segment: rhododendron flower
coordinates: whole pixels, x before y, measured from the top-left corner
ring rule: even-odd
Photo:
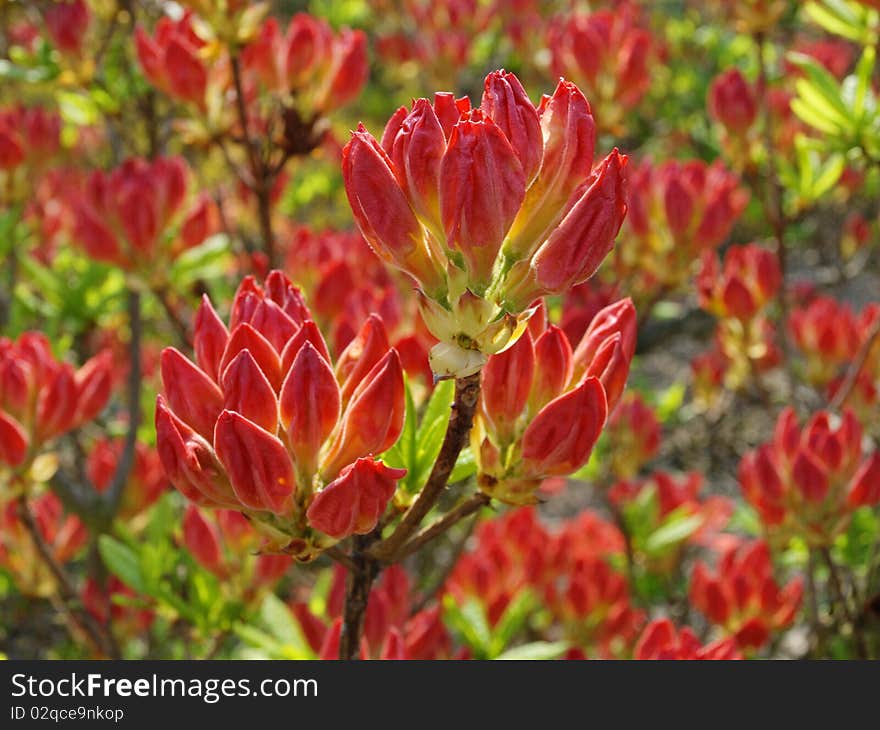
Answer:
[[[437,94],[433,102],[419,98],[410,111],[400,108],[388,122],[380,143],[361,126],[343,151],[343,170],[348,198],[361,231],[380,258],[416,279],[422,317],[431,333],[441,341],[430,353],[435,374],[462,376],[475,372],[485,363],[486,356],[503,350],[523,332],[532,301],[546,294],[561,293],[592,276],[611,248],[626,211],[622,184],[627,160],[615,150],[592,169],[595,130],[588,102],[574,85],[564,81],[536,109],[515,75],[498,70],[486,77],[481,105],[473,109],[466,98],[455,100],[451,94]]]
[[[40,169],[58,153],[60,146],[61,119],[58,115],[44,108],[19,106],[11,109],[0,109],[0,173],[13,170],[21,166],[27,166],[35,170]]]
[[[0,337],[0,465],[20,467],[34,458],[43,444],[91,420],[101,412],[109,399],[111,388],[111,353],[105,350],[93,357],[77,370],[69,363],[56,360],[52,354],[48,339],[41,333],[27,332],[14,341]]]
[[[164,15],[158,22],[152,36],[139,26],[135,33],[137,56],[142,72],[155,87],[172,97],[192,104],[204,112],[207,108],[206,96],[209,78],[209,67],[200,52],[208,43],[195,31],[192,14],[188,12],[176,21]]]
[[[86,581],[81,596],[84,608],[102,625],[112,624],[114,631],[122,636],[139,634],[148,631],[155,618],[154,610],[141,606],[146,600],[115,576],[108,576],[103,586],[90,577]]]
[[[772,440],[745,454],[740,463],[738,475],[744,496],[757,510],[771,537],[786,543],[791,537],[798,536],[815,546],[827,546],[846,529],[851,511],[859,506],[877,504],[880,499],[880,488],[877,481],[879,459],[877,453],[864,460],[862,450],[862,427],[851,411],[846,409],[836,425],[831,414],[825,411],[818,411],[801,430],[794,410],[788,408],[780,414]]]
[[[646,626],[634,649],[633,658],[639,660],[725,660],[742,659],[735,640],[731,638],[723,639],[703,645],[688,626],[678,630],[669,619],[656,619]]]
[[[187,166],[182,158],[130,159],[109,173],[94,171],[76,205],[72,235],[75,241],[94,259],[111,263],[127,270],[138,272],[152,281],[161,280],[168,273],[162,269],[184,250],[202,243],[211,232],[211,204],[203,197],[196,199],[187,212],[183,213],[187,190]]]
[[[754,318],[763,307],[774,298],[781,283],[781,274],[775,253],[753,244],[742,246],[731,246],[725,253],[723,267],[719,266],[718,257],[713,251],[704,252],[702,263],[702,268],[696,280],[701,306],[720,318],[734,318],[744,322]]]
[[[714,79],[710,87],[708,99],[708,105],[711,116],[722,125],[730,135],[736,136],[745,134],[756,120],[758,111],[757,101],[753,91],[739,69],[730,69]]]
[[[44,19],[47,30],[55,46],[64,53],[79,56],[91,18],[89,7],[85,0],[62,0],[58,2],[54,2],[44,10]]]
[[[722,628],[728,636],[733,637],[742,650],[758,650],[768,642],[772,633],[791,626],[799,609],[804,588],[800,578],[795,578],[782,588],[773,576],[773,568],[767,543],[755,541],[749,544],[727,550],[719,561],[714,575],[701,560],[696,563],[691,580],[690,597],[692,605],[702,612],[710,622]]]
[[[638,5],[625,0],[608,9],[602,9],[590,14],[573,13],[565,16],[550,27],[546,43],[551,55],[551,68],[554,74],[568,78],[583,87],[593,101],[601,129],[620,133],[624,131],[627,112],[638,105],[650,86],[652,76],[650,66],[656,55],[655,44],[650,34],[640,23]]]
[[[710,165],[698,160],[683,162],[672,160],[656,166],[646,161],[631,172],[628,179],[628,225],[623,229],[621,245],[615,249],[614,274],[627,282],[626,291],[637,294],[637,309],[641,300],[651,300],[660,291],[678,289],[689,279],[694,263],[705,250],[713,249],[721,245],[747,204],[748,193],[740,187],[738,178],[717,162]]]
[[[344,28],[336,34],[327,22],[304,13],[298,13],[291,20],[286,33],[282,34],[274,17],[265,21],[254,39],[243,51],[243,64],[246,72],[251,74],[266,88],[273,92],[293,94],[295,104],[308,114],[325,114],[346,105],[358,96],[366,81],[368,73],[367,42],[365,33]]]
[[[156,421],[159,453],[168,477],[183,494],[199,505],[242,511],[268,539],[267,550],[280,550],[306,561],[345,536],[366,533],[375,527],[405,470],[391,469],[374,458],[394,444],[401,432],[404,412],[404,385],[399,355],[389,344],[381,318],[372,315],[333,366],[326,345],[299,292],[280,271],[272,271],[261,288],[252,277],[245,278],[235,295],[228,329],[205,297],[195,321],[195,364],[172,347],[162,354],[163,395],[157,400]]]
[[[607,419],[622,394],[635,348],[636,316],[630,300],[621,300],[599,313],[574,351],[563,332],[553,325],[534,339],[530,329],[505,351],[490,357],[484,370],[480,404],[470,443],[478,465],[478,484],[484,492],[503,501],[518,504],[534,502],[536,490],[545,478],[572,474],[586,463]]]
[[[849,305],[827,296],[817,296],[805,306],[793,309],[789,316],[789,330],[796,345],[806,356],[806,376],[809,381],[820,386],[827,385],[838,373],[842,365],[850,362],[858,352],[874,323],[880,316],[880,305],[870,304],[857,313]],[[863,370],[880,379],[880,347],[876,343],[869,354]]]

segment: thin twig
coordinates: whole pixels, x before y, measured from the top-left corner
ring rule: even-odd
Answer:
[[[872,325],[849,367],[843,380],[829,406],[831,410],[839,410],[854,388],[871,351],[880,338],[880,317]]]
[[[133,468],[137,443],[137,432],[141,422],[141,388],[142,384],[141,367],[141,349],[142,327],[140,304],[140,294],[132,288],[128,297],[128,308],[130,335],[129,348],[129,369],[127,386],[128,428],[122,452],[109,487],[105,492],[102,508],[102,528],[108,529],[121,504],[123,492]]]
[[[453,547],[443,568],[433,580],[429,588],[425,589],[422,596],[413,606],[410,611],[410,615],[415,615],[425,608],[437,595],[443,588],[463,553],[477,523],[478,519],[473,519],[467,525]]]
[[[352,559],[341,549],[337,546],[333,546],[323,551],[327,556],[333,560],[339,563],[351,571],[356,570],[357,567]]]
[[[455,384],[455,395],[446,432],[440,451],[425,485],[394,531],[389,537],[370,548],[370,556],[387,563],[395,562],[399,551],[416,531],[423,520],[434,506],[445,488],[459,455],[466,443],[473,421],[480,393],[480,372],[463,378],[457,378]]]
[[[396,560],[400,560],[419,550],[425,545],[450,529],[459,522],[471,515],[490,503],[491,498],[484,493],[480,492],[461,502],[454,508],[429,526],[422,530],[399,550],[396,555]]]
[[[831,585],[845,619],[851,626],[858,656],[862,659],[867,658],[867,650],[857,617],[853,615],[846,597],[836,564],[834,562],[829,548],[823,547],[819,551],[829,571]]]
[[[92,616],[86,611],[78,612],[72,607],[79,599],[73,584],[61,565],[56,559],[51,548],[45,540],[36,522],[25,497],[20,495],[17,504],[19,517],[30,537],[41,559],[52,575],[57,585],[62,608],[71,625],[87,637],[95,651],[106,656],[114,656],[113,643],[105,637],[101,629]]]

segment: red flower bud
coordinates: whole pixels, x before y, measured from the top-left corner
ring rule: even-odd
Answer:
[[[107,350],[93,357],[77,370],[74,377],[77,393],[77,404],[74,423],[78,425],[94,419],[105,407],[110,397],[112,385],[112,354]]]
[[[237,507],[236,498],[211,445],[171,412],[161,394],[157,399],[155,419],[157,438],[157,449],[164,471],[174,486],[188,499],[200,505],[208,506]]]
[[[446,150],[446,140],[442,129],[432,106],[427,99],[419,99],[414,102],[412,110],[400,122],[398,130],[390,141],[389,154],[394,163],[400,186],[404,190],[415,211],[427,224],[439,232],[441,226],[439,193],[441,161]],[[387,142],[383,135],[383,148]]]
[[[758,108],[755,96],[748,83],[738,69],[730,69],[714,79],[710,87],[708,98],[709,112],[714,119],[724,126],[727,131],[732,134],[744,134],[756,120]]]
[[[492,119],[474,114],[470,119],[462,119],[453,128],[440,171],[440,193],[442,218],[449,247],[460,252],[465,260],[470,280],[478,289],[489,284],[496,257],[506,234],[519,210],[525,194],[525,178],[522,167],[510,143]]]
[[[275,433],[278,423],[278,403],[274,390],[265,375],[247,349],[238,353],[223,372],[221,379],[221,386],[224,394],[223,409],[235,411],[264,429],[270,433]]]
[[[406,474],[406,469],[394,469],[370,458],[358,458],[354,463],[344,468],[336,479],[319,492],[307,511],[307,516],[312,526],[330,536],[339,539],[355,534],[366,534],[374,528],[384,511],[396,488],[396,482]]]
[[[525,431],[522,441],[522,454],[526,473],[540,477],[571,474],[586,463],[606,421],[608,409],[604,390],[598,378],[588,377],[576,388],[560,396],[549,403],[540,411]]]
[[[293,467],[289,454],[280,440],[243,416],[233,411],[224,410],[217,420],[214,438],[214,445],[218,458],[226,469],[236,496],[245,507],[257,510],[269,510],[277,514],[285,514],[293,508],[291,496],[295,486]]]
[[[535,370],[535,357],[531,336],[526,332],[513,345],[500,353],[491,356],[483,370],[481,391],[482,401],[482,412],[489,428],[500,445],[506,445],[516,437],[515,428],[516,422],[527,404]]]
[[[514,74],[500,70],[489,74],[484,81],[484,89],[480,108],[491,117],[508,139],[521,162],[527,183],[531,182],[541,165],[543,153],[543,140],[540,122],[536,108],[532,103],[519,80]]]
[[[619,332],[622,337],[622,351],[625,359],[630,362],[635,352],[637,331],[637,315],[631,299],[626,298],[609,305],[596,314],[573,354],[573,379],[578,380],[589,366],[599,349],[608,338]]]
[[[522,207],[511,228],[505,251],[515,258],[527,258],[543,241],[561,218],[573,193],[584,182],[592,166],[595,141],[595,126],[589,104],[578,88],[572,83],[560,81],[553,95],[542,108],[540,120],[544,143],[542,162],[537,176],[527,191]]]
[[[194,348],[196,360],[200,368],[215,381],[219,380],[222,357],[229,339],[229,334],[227,328],[214,309],[207,295],[203,295],[201,304],[197,313],[194,326]]]
[[[341,386],[341,394],[343,405],[348,402],[353,392],[364,378],[390,349],[389,341],[383,320],[377,315],[371,314],[364,323],[356,336],[340,355],[337,361],[335,372],[337,379]]]
[[[19,466],[23,463],[27,453],[29,441],[26,433],[20,424],[13,418],[0,410],[0,462],[14,468]]]
[[[531,413],[537,413],[542,407],[562,393],[570,381],[573,369],[572,364],[572,350],[568,340],[563,331],[554,325],[550,325],[537,339],[534,345],[535,363],[535,372],[529,397],[529,408]]]
[[[310,475],[315,471],[320,447],[329,436],[336,424],[340,413],[340,396],[335,377],[327,361],[310,342],[305,342],[296,357],[281,389],[280,398],[281,420],[286,432],[298,472]]]
[[[405,397],[401,364],[396,351],[391,349],[374,367],[356,388],[344,413],[333,444],[321,468],[325,478],[332,478],[355,459],[372,454],[380,454],[395,443],[402,429],[405,406]]]
[[[263,335],[248,323],[244,322],[233,329],[221,360],[219,370],[221,374],[236,355],[243,350],[247,349],[268,379],[273,388],[277,391],[280,386],[282,378],[281,363],[278,353]],[[177,410],[175,405],[173,410]]]
[[[201,370],[193,364],[174,347],[164,348],[161,357],[161,376],[165,395],[172,410],[185,422],[207,439],[213,438],[214,425],[223,407],[223,395],[219,387]]]
[[[200,565],[209,571],[220,577],[224,577],[226,572],[220,540],[216,530],[205,518],[196,506],[188,505],[183,520],[183,540],[186,547]]]
[[[560,293],[588,279],[596,270],[612,247],[626,214],[627,208],[624,191],[624,170],[628,159],[615,149],[596,169],[586,183],[586,190],[535,255],[532,264],[538,284],[545,293]]]
[[[347,195],[356,221],[366,240],[382,260],[410,274],[430,291],[443,285],[435,263],[429,257],[422,228],[397,180],[396,170],[389,157],[370,134],[361,125],[343,151],[343,173]]]

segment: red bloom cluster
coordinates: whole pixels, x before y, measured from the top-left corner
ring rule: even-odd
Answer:
[[[312,113],[326,114],[347,104],[358,96],[368,78],[367,38],[363,32],[343,28],[337,35],[327,22],[304,13],[298,13],[292,18],[285,34],[280,31],[277,21],[272,17],[265,21],[253,41],[244,49],[242,59],[245,70],[263,87],[274,93],[295,93],[297,104]]]
[[[422,315],[429,329],[442,343],[431,353],[437,373],[466,375],[482,366],[486,356],[504,348],[520,331],[528,305],[544,294],[561,293],[592,275],[611,248],[626,211],[623,193],[623,172],[627,159],[614,151],[591,172],[595,131],[587,100],[574,85],[563,81],[536,109],[515,75],[499,70],[486,77],[480,108],[472,108],[469,101],[438,92],[433,103],[425,99],[416,100],[411,111],[401,107],[388,122],[380,144],[361,126],[343,153],[343,170],[349,201],[360,229],[380,258],[410,274],[418,282]]]
[[[722,639],[703,646],[690,628],[684,627],[679,631],[669,619],[656,619],[646,626],[634,649],[633,658],[639,660],[733,660],[742,658],[735,640],[731,638]]]
[[[43,18],[48,33],[55,46],[64,53],[76,56],[80,54],[87,31],[91,21],[91,13],[88,5],[85,0],[62,0],[51,4],[43,11]]]
[[[880,314],[880,305],[875,303],[867,305],[858,313],[849,305],[827,296],[816,296],[807,305],[792,310],[788,322],[793,341],[806,357],[806,378],[818,387],[828,385],[840,372],[841,367],[853,360]],[[880,379],[880,346],[875,346],[869,354],[863,370],[875,379]]]
[[[623,242],[616,248],[615,273],[630,282],[629,291],[636,291],[647,298],[664,289],[676,289],[688,280],[694,262],[704,251],[718,247],[725,239],[747,203],[748,194],[739,184],[738,178],[717,162],[710,165],[698,160],[685,162],[669,161],[657,166],[645,161],[629,175],[629,225],[625,228]]]
[[[184,250],[202,243],[211,232],[212,208],[208,198],[200,197],[185,215],[180,215],[187,193],[187,166],[181,157],[150,160],[131,158],[111,172],[95,171],[88,180],[83,194],[75,207],[73,238],[94,259],[111,263],[127,270],[138,271],[153,278],[161,275],[162,267]]]
[[[484,370],[479,412],[470,437],[478,467],[478,485],[489,495],[513,504],[523,504],[535,501],[534,493],[545,478],[572,474],[586,463],[607,419],[622,394],[635,348],[636,314],[631,301],[627,298],[607,307],[596,316],[574,352],[563,331],[552,325],[533,340],[531,328],[506,350],[490,357]]]
[[[690,601],[707,619],[724,630],[727,635],[733,637],[742,650],[757,650],[767,643],[772,633],[789,627],[793,622],[800,606],[803,590],[802,580],[797,577],[781,588],[773,575],[773,568],[767,544],[761,540],[730,549],[720,557],[714,576],[701,560],[696,563],[691,580]]]
[[[845,410],[837,426],[833,426],[832,414],[820,410],[801,430],[796,414],[789,407],[778,418],[773,439],[745,455],[739,465],[739,479],[745,498],[756,508],[770,535],[784,542],[794,536],[800,536],[811,545],[827,546],[847,527],[851,509],[880,502],[880,452],[875,452],[869,459],[863,459],[862,446],[863,430],[851,410]]]
[[[191,103],[202,111],[206,110],[206,96],[209,74],[207,62],[200,55],[207,42],[194,30],[192,13],[188,12],[176,21],[164,15],[158,22],[151,37],[143,28],[137,28],[135,37],[138,60],[142,71],[151,84],[172,98]]]
[[[512,601],[522,590],[529,590],[545,605],[568,639],[577,647],[605,656],[620,655],[635,638],[643,616],[630,605],[626,579],[609,566],[607,558],[623,551],[623,541],[617,529],[588,511],[566,522],[555,532],[547,531],[531,508],[523,508],[479,525],[475,549],[461,557],[447,583],[447,591],[459,602],[469,597],[478,600],[485,609],[488,621],[494,626],[501,620]]]
[[[390,346],[380,317],[372,315],[332,367],[326,345],[298,291],[280,271],[272,271],[261,288],[250,276],[237,289],[228,330],[205,297],[196,319],[194,341],[197,366],[172,347],[163,352],[161,365],[164,394],[157,402],[156,423],[160,457],[171,482],[196,504],[244,511],[273,547],[309,560],[322,549],[351,534],[370,532],[383,512],[404,470],[389,468],[373,457],[393,445],[401,432],[404,409],[404,388],[399,354]]]
[[[626,1],[613,4],[614,8],[602,9],[590,14],[575,13],[563,16],[551,25],[548,31],[546,45],[551,55],[551,69],[555,75],[571,79],[587,92],[597,110],[597,119],[601,129],[615,133],[624,132],[627,112],[638,104],[650,87],[652,75],[650,71],[651,62],[656,56],[655,44],[650,33],[641,26],[639,5]]]
[[[696,280],[701,306],[721,319],[732,318],[745,322],[751,320],[774,298],[781,283],[781,274],[775,254],[754,244],[740,246],[732,246],[725,252],[723,266],[719,266],[718,258],[714,251],[706,251],[703,256],[701,269]]]
[[[41,167],[58,153],[60,146],[61,119],[58,115],[44,108],[19,106],[11,109],[0,110],[0,173],[26,165],[32,169]]]
[[[109,399],[111,387],[111,354],[105,350],[92,358],[77,370],[70,364],[56,360],[52,354],[48,339],[40,333],[27,332],[14,341],[0,337],[0,465],[20,467],[34,457],[43,443],[63,434],[94,418],[104,407]]]

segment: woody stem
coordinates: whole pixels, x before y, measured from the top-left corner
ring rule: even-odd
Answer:
[[[87,637],[94,650],[111,657],[115,655],[113,642],[102,632],[101,628],[87,611],[77,612],[72,605],[78,600],[76,591],[69,577],[62,566],[56,559],[51,548],[44,538],[36,522],[25,497],[20,496],[17,505],[19,518],[34,545],[41,560],[49,570],[57,586],[62,609],[65,613],[71,627]]]
[[[356,536],[350,558],[351,564],[346,591],[339,654],[339,659],[354,659],[358,656],[364,619],[371,588],[383,565],[395,562],[410,552],[408,542],[440,497],[456,464],[459,455],[467,442],[479,398],[480,388],[480,372],[456,380],[454,398],[443,444],[424,487],[389,537],[379,542],[379,529],[366,536]],[[413,551],[462,518],[460,507],[453,511],[455,519],[447,523],[443,518],[434,526],[427,528],[414,540]],[[483,504],[483,497],[468,504],[467,510],[475,509]]]
[[[460,453],[466,444],[473,423],[480,392],[480,372],[463,378],[457,378],[455,382],[455,395],[444,439],[440,451],[429,476],[423,488],[391,535],[369,549],[369,555],[385,563],[392,563],[399,559],[401,550],[436,503],[446,486]]]

